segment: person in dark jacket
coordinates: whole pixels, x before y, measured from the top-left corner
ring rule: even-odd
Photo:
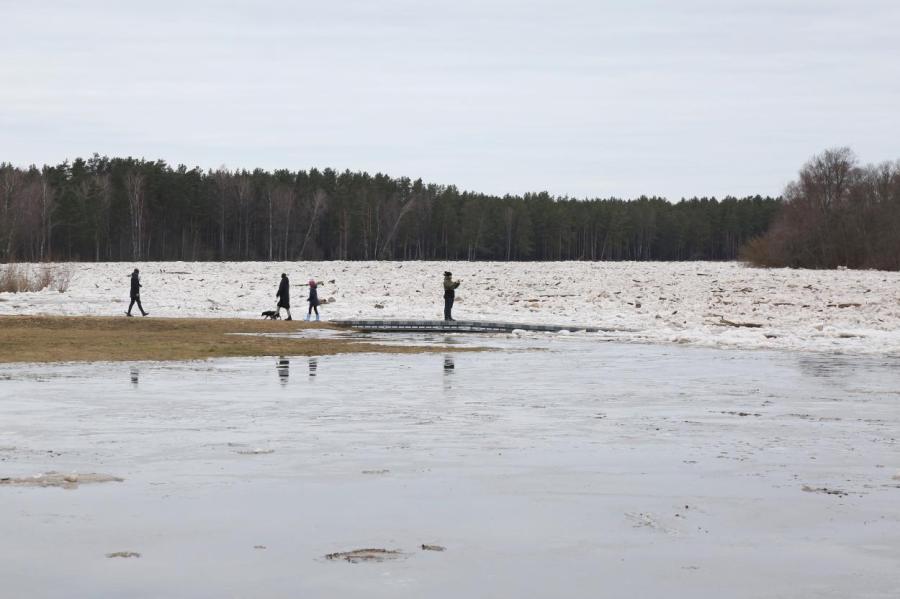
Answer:
[[[132,316],[131,311],[135,303],[136,303],[143,316],[146,316],[150,313],[143,310],[140,297],[140,290],[141,286],[139,276],[139,269],[135,268],[131,276],[130,298],[131,300],[126,315],[130,317]]]
[[[318,309],[320,302],[318,298],[317,289],[318,286],[315,280],[311,279],[309,282],[309,288],[310,288],[308,300],[309,304],[309,310],[305,320],[309,321],[314,310],[315,312],[315,320],[318,321],[320,320]]]
[[[286,309],[287,315],[286,321],[292,320],[290,309],[289,284],[289,280],[286,273],[282,273],[279,287],[275,297],[279,298],[277,305],[278,316],[282,308]]]
[[[459,286],[461,282],[452,280],[452,274],[449,272],[444,272],[444,278],[443,282],[444,292],[444,320],[449,321],[454,321],[451,314],[453,305],[455,300],[455,291]]]

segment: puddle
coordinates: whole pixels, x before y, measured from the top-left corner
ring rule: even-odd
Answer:
[[[72,595],[117,595],[135,589],[148,596],[340,596],[453,598],[463,596],[717,596],[726,583],[739,598],[777,595],[812,596],[825,587],[842,596],[857,596],[861,578],[873,595],[890,596],[900,583],[899,570],[884,566],[900,553],[900,493],[896,429],[900,430],[900,361],[876,358],[601,343],[573,336],[411,335],[393,342],[461,347],[490,344],[500,351],[402,355],[280,356],[173,363],[18,365],[0,367],[0,554],[0,573],[9,596],[51,596],[80,576]],[[115,548],[138,549],[144,557],[107,562],[101,557]],[[382,563],[376,567],[337,567],[333,562]],[[27,574],[34,563],[42,563],[40,578]],[[158,572],[179,572],[177,583]],[[754,568],[734,569],[733,563],[752,563]]]

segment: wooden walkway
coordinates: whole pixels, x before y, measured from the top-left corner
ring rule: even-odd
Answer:
[[[402,320],[380,319],[349,319],[330,321],[335,325],[352,328],[365,332],[434,332],[457,333],[508,333],[517,330],[536,332],[582,331],[589,332],[615,332],[624,330],[591,326],[569,325],[529,324],[491,321],[480,321],[458,320],[453,321],[435,320]]]

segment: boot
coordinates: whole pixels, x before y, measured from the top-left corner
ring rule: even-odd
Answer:
[[[292,317],[290,315],[284,320],[288,321],[292,321]]]
[[[309,320],[310,322],[310,316],[311,315],[307,314],[304,319],[304,320],[308,322]]]
[[[315,317],[315,321],[320,321],[320,315],[317,313]]]

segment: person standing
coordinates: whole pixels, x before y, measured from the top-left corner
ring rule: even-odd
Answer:
[[[146,316],[150,313],[143,310],[140,297],[140,291],[141,285],[139,277],[139,269],[135,268],[131,276],[130,297],[130,304],[126,313],[127,317],[132,317],[131,310],[136,303],[143,316]]]
[[[277,305],[277,310],[279,317],[282,308],[286,309],[287,315],[286,320],[291,321],[292,319],[290,308],[289,285],[289,280],[286,273],[282,273],[280,282],[276,297],[279,298]]]
[[[314,310],[315,312],[315,320],[319,322],[320,318],[318,310],[320,303],[317,293],[317,282],[313,279],[309,279],[309,288],[310,288],[308,300],[309,304],[309,309],[305,320],[309,321]]]
[[[451,272],[447,271],[444,275],[443,285],[444,289],[444,321],[455,321],[452,317],[452,309],[455,299],[455,290],[459,287],[460,283],[459,281],[453,281]]]

